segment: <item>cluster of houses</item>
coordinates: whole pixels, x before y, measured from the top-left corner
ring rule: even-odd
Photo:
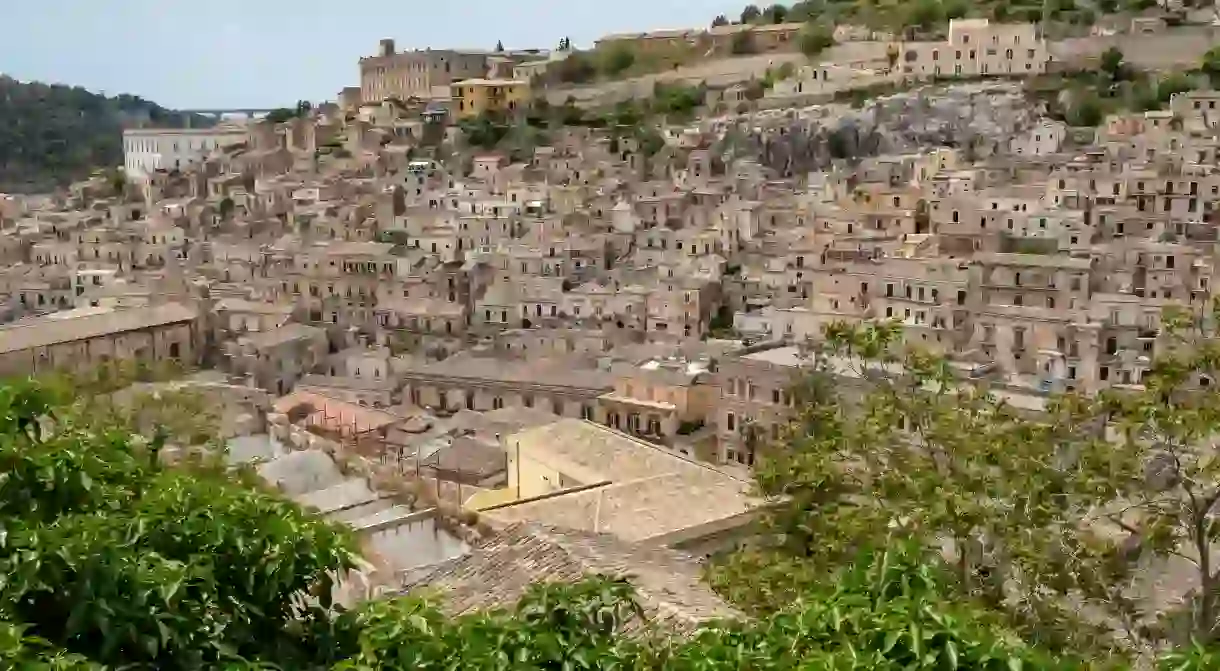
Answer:
[[[487,152],[445,163],[431,152],[460,133],[417,96],[390,95],[388,86],[492,87],[485,56],[436,51],[399,60],[391,44],[360,68],[375,75],[347,97],[280,124],[256,120],[195,145],[175,166],[145,162],[122,191],[101,176],[50,199],[0,198],[0,375],[87,369],[112,361],[166,361],[216,370],[232,385],[269,393],[263,437],[241,449],[291,495],[368,535],[402,583],[439,583],[468,596],[467,609],[499,592],[470,583],[526,552],[561,554],[576,566],[597,566],[591,546],[619,561],[648,547],[654,563],[689,578],[687,605],[704,615],[730,612],[678,565],[731,544],[761,505],[748,494],[749,467],[793,413],[792,380],[809,361],[805,344],[833,322],[900,321],[907,342],[946,354],[966,377],[987,378],[1032,409],[1053,392],[1138,385],[1165,341],[1160,322],[1166,306],[1201,306],[1213,298],[1220,183],[1220,91],[1176,94],[1169,111],[1113,116],[1086,142],[1036,112],[994,116],[985,153],[947,144],[853,158],[807,174],[788,174],[721,142],[742,128],[776,138],[790,129],[788,115],[709,119],[663,129],[660,149],[604,129],[565,126],[523,161]],[[1027,30],[957,22],[945,46],[898,51],[896,67],[957,74],[1030,73],[1045,64],[1045,51]],[[437,541],[445,525],[383,493],[393,479],[429,483],[432,505],[473,512],[508,535],[476,551],[464,535]],[[337,469],[335,455],[362,460],[358,477]],[[125,138],[130,152],[148,154],[142,131]],[[848,111],[826,106],[822,118]]]

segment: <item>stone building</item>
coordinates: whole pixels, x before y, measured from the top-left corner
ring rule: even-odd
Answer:
[[[360,86],[364,103],[378,103],[387,99],[405,101],[410,97],[432,98],[442,91],[444,96],[448,95],[447,87],[460,80],[484,77],[488,74],[490,52],[475,50],[429,49],[398,52],[392,39],[381,40],[378,55],[360,59]]]
[[[84,372],[102,364],[136,362],[150,364],[174,360],[188,365],[196,362],[199,344],[198,311],[187,305],[170,303],[151,307],[122,310],[106,308],[78,308],[20,321],[0,328],[0,375],[34,375],[59,371]]]

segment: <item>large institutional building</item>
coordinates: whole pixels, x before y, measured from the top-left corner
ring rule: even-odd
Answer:
[[[488,73],[490,52],[477,50],[432,49],[396,52],[394,40],[381,40],[378,55],[361,59],[360,66],[362,100],[367,103],[380,102],[389,98],[404,100],[413,96],[424,98],[430,97],[435,87],[446,87],[459,80],[485,77]]]
[[[129,129],[124,132],[124,168],[128,177],[134,179],[143,178],[158,170],[181,170],[192,164],[200,162],[214,150],[246,141],[246,129],[239,125],[230,124],[204,129]]]
[[[956,19],[950,21],[948,39],[942,42],[910,42],[902,44],[899,65],[903,75],[921,78],[942,77],[1028,75],[1045,73],[1049,57],[1046,43],[1038,33],[1036,25],[1031,23],[992,24],[986,19]]]

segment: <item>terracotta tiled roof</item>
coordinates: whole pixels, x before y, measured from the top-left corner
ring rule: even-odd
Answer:
[[[635,588],[647,621],[680,633],[709,620],[741,618],[742,614],[727,604],[700,581],[701,567],[693,557],[670,549],[629,544],[608,535],[588,533],[529,523],[518,523],[508,527],[468,554],[445,564],[407,585],[405,589],[437,592],[444,611],[454,615],[512,606],[532,584],[543,582],[573,582],[595,574],[628,578]],[[627,624],[629,630],[638,630],[643,623],[637,621]]]

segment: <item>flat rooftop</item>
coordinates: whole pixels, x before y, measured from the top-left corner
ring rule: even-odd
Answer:
[[[665,544],[703,535],[707,529],[731,528],[742,523],[763,503],[752,496],[750,482],[594,423],[569,418],[514,434],[505,439],[509,450],[519,446],[523,454],[579,482],[583,485],[534,499],[487,508],[480,513],[497,523],[533,522],[585,532],[606,533],[625,541]]]

